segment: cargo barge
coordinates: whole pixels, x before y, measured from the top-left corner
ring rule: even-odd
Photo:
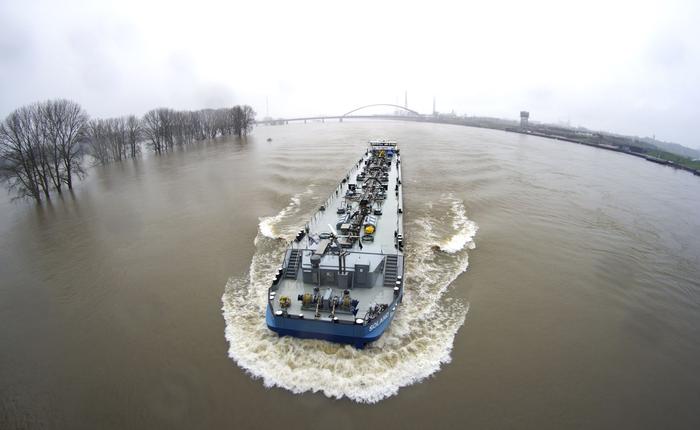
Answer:
[[[400,150],[394,140],[371,140],[367,150],[344,177],[328,199],[298,233],[284,254],[282,265],[278,270],[269,289],[266,316],[267,327],[282,336],[320,339],[353,345],[358,348],[378,339],[391,323],[403,298],[404,290],[404,268],[403,199]]]

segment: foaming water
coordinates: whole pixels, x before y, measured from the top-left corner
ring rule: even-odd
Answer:
[[[256,247],[248,275],[229,278],[222,298],[226,337],[229,342],[229,356],[253,377],[262,379],[265,386],[283,388],[295,393],[320,392],[329,397],[346,397],[356,402],[373,403],[398,393],[400,388],[420,381],[438,371],[442,365],[451,362],[450,354],[456,333],[464,322],[469,308],[469,303],[444,296],[448,287],[468,266],[467,243],[473,248],[473,237],[478,228],[466,216],[463,203],[451,196],[444,196],[437,202],[429,202],[417,210],[423,215],[406,225],[408,241],[406,249],[406,290],[403,303],[389,328],[379,340],[360,351],[351,346],[322,341],[279,336],[268,329],[265,322],[265,311],[267,290],[287,243],[279,237],[281,232],[294,232],[303,222],[299,211],[300,198],[309,195],[308,191],[292,197],[290,204],[275,216],[261,219],[255,241]],[[457,236],[461,246],[455,243],[448,253],[436,248],[436,244],[454,241]],[[452,230],[442,228],[445,216],[449,219]],[[432,215],[443,210],[441,217]]]
[[[466,210],[462,201],[452,198],[453,202],[450,208],[453,214],[453,219],[452,226],[456,233],[447,240],[439,245],[440,250],[452,254],[461,251],[466,245],[470,249],[474,249],[475,245],[472,239],[478,229],[475,223],[469,220],[466,215]]]
[[[283,222],[287,219],[293,217],[299,213],[301,209],[301,201],[302,197],[307,196],[313,193],[313,185],[311,185],[302,193],[298,193],[291,197],[288,206],[286,207],[277,214],[273,216],[263,217],[260,218],[259,228],[259,232],[261,235],[271,239],[284,238],[287,236],[293,235],[297,231],[289,231],[289,227],[286,231],[279,231],[276,229],[280,226],[290,226],[290,224]],[[256,245],[258,240],[256,236]]]

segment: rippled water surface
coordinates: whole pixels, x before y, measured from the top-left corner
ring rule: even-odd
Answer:
[[[0,428],[205,428],[209,427],[364,428],[368,426],[510,428],[699,428],[700,418],[700,178],[617,153],[529,136],[455,126],[383,122],[349,122],[260,127],[245,141],[216,141],[135,162],[93,169],[74,192],[39,208],[28,202],[0,201]],[[319,341],[277,337],[264,326],[265,291],[287,241],[332,190],[372,137],[394,137],[401,143],[405,192],[407,295],[390,328],[381,339],[364,350]]]

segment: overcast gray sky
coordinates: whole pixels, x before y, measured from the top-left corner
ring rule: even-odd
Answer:
[[[4,116],[18,106],[47,98],[64,97],[80,102],[92,116],[106,117],[131,113],[142,114],[152,107],[166,106],[184,110],[249,103],[264,117],[267,97],[271,116],[339,114],[368,103],[402,103],[407,89],[409,107],[429,114],[435,96],[438,111],[516,118],[520,109],[530,110],[532,120],[559,122],[642,136],[651,136],[700,148],[695,128],[700,117],[700,8],[697,1],[668,0],[602,1],[497,1],[461,2],[300,1],[154,2],[123,0],[116,2],[0,0],[0,115]]]

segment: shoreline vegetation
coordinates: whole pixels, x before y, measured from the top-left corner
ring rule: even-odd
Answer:
[[[55,99],[31,104],[14,110],[0,124],[0,178],[15,195],[15,199],[30,198],[38,202],[49,200],[54,192],[61,194],[65,189],[72,190],[74,179],[84,179],[87,174],[84,161],[87,156],[96,164],[106,164],[140,157],[143,142],[156,154],[168,152],[175,147],[227,135],[246,136],[255,124],[255,111],[247,105],[216,109],[205,109],[194,111],[179,111],[167,108],[152,109],[140,118],[134,115],[103,119],[91,119],[86,111],[77,103],[64,99]]]

